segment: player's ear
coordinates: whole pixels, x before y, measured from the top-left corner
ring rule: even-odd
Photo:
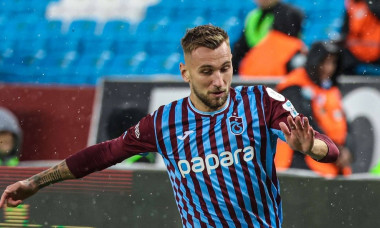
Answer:
[[[181,75],[183,79],[185,82],[189,82],[190,81],[189,78],[189,73],[185,64],[181,63],[180,64],[180,69]]]

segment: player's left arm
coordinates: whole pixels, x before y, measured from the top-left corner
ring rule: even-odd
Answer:
[[[290,101],[278,93],[267,87],[264,91],[264,103],[266,111],[266,119],[272,129],[280,130],[280,136],[283,136],[290,147],[294,150],[310,156],[314,159],[320,162],[334,162],[338,159],[339,151],[337,147],[329,137],[316,131],[310,126],[308,118],[297,112],[294,108]]]
[[[310,156],[316,160],[321,160],[326,157],[329,150],[328,144],[322,140],[315,137],[316,131],[310,126],[308,118],[306,117],[301,118],[300,116],[296,116],[294,119],[290,116],[288,116],[287,119],[288,124],[283,123],[285,122],[280,122],[279,126],[280,126],[281,130],[284,134],[287,143],[293,150],[298,151],[305,154]],[[287,127],[290,126],[290,129]]]

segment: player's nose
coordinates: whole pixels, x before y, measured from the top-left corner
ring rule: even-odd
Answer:
[[[223,76],[219,71],[215,71],[214,75],[213,76],[213,86],[219,87],[223,87],[225,83],[224,84]]]

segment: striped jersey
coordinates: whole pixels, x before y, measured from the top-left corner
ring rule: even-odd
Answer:
[[[281,227],[282,217],[282,211],[279,182],[276,173],[274,162],[276,143],[279,137],[284,140],[284,136],[279,126],[280,121],[287,123],[286,119],[290,114],[294,117],[298,114],[287,99],[266,86],[239,86],[231,89],[226,105],[220,110],[213,112],[201,112],[194,107],[188,97],[173,102],[160,108],[151,114],[143,118],[138,124],[131,128],[124,134],[123,139],[128,148],[130,155],[150,151],[157,151],[163,157],[174,192],[175,198],[182,221],[184,227]]]

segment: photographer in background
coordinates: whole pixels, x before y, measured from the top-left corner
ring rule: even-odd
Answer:
[[[0,107],[0,166],[17,166],[19,163],[19,157],[21,148],[22,136],[22,132],[17,118],[12,112],[7,109]]]
[[[351,168],[352,156],[350,151],[346,145],[348,132],[348,127],[342,103],[342,98],[337,79],[340,73],[340,67],[341,59],[339,46],[331,42],[328,41],[324,42],[316,42],[312,45],[308,54],[305,67],[294,70],[282,81],[277,86],[277,91],[292,100],[295,108],[309,118],[311,126],[318,131],[323,133],[330,137],[340,150],[340,154],[336,162],[327,164],[318,163],[312,160],[300,153],[295,153],[284,142],[279,142],[277,148],[276,161],[276,167],[280,170],[285,170],[289,168],[310,169],[322,176],[333,177],[339,175],[349,175],[352,173]]]

